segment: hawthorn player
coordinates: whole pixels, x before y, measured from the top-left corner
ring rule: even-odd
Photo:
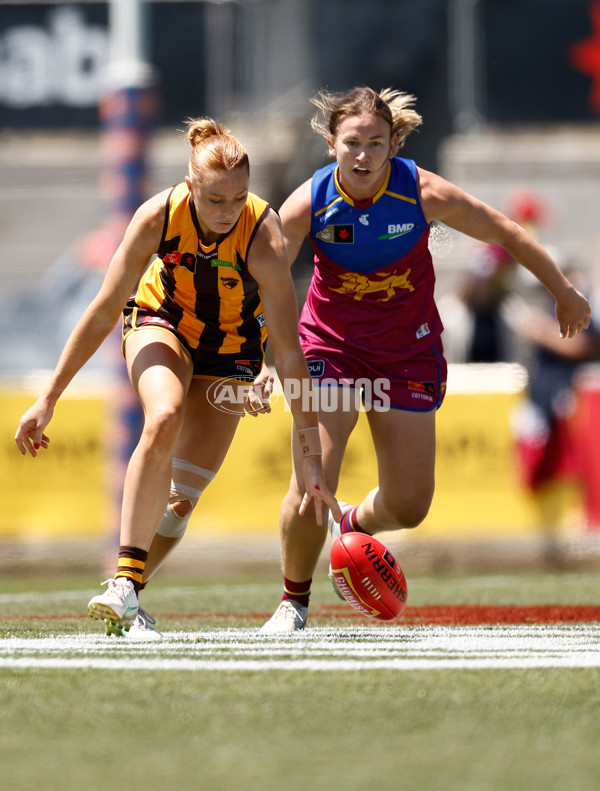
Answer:
[[[213,119],[192,119],[188,124],[188,139],[192,147],[187,178],[180,184],[149,199],[137,210],[109,266],[102,287],[73,330],[46,391],[22,417],[15,437],[20,453],[35,455],[50,442],[44,430],[65,387],[106,338],[123,312],[124,322],[123,350],[130,377],[144,410],[142,436],[130,460],[124,485],[120,545],[115,578],[107,581],[108,589],[88,602],[89,616],[107,621],[107,632],[120,633],[136,622],[141,630],[155,632],[152,621],[139,608],[138,593],[170,550],[181,540],[195,504],[222,464],[245,408],[251,413],[269,409],[263,391],[270,374],[261,372],[267,329],[279,378],[299,380],[310,376],[298,340],[296,300],[279,219],[266,202],[249,192],[249,164],[246,150],[230,132]],[[322,503],[341,517],[336,501],[328,491],[322,470],[318,428],[316,412],[296,398],[290,404],[296,428],[306,434],[304,463],[306,502],[316,503],[320,519]],[[230,412],[218,411],[206,398],[210,385],[220,379],[253,385],[247,403]]]

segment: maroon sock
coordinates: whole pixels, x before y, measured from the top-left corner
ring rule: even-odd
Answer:
[[[295,582],[283,577],[284,586],[282,596],[282,600],[292,600],[297,602],[304,606],[308,607],[310,595],[310,591],[312,582],[312,577],[305,581],[301,582]]]
[[[354,507],[343,515],[340,525],[341,534],[352,532],[358,532],[371,535],[359,525],[356,514],[357,514],[357,507]]]

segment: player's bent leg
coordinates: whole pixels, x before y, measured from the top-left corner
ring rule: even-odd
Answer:
[[[353,530],[373,535],[383,531],[417,528],[428,514],[432,499],[433,491],[413,489],[408,491],[402,491],[391,489],[384,485],[371,490],[362,502],[352,512],[354,525]],[[342,521],[342,532],[349,532],[345,527],[346,522]]]
[[[184,422],[176,445],[172,462],[169,500],[149,549],[143,576],[144,587],[169,555],[181,542],[200,497],[208,485],[215,477],[225,458],[234,436],[242,411],[238,414],[218,411],[212,406],[207,397],[207,391],[212,383],[212,379],[193,378],[186,396]],[[145,624],[139,624],[139,616],[132,627],[134,635],[140,634],[147,640],[149,631],[157,631],[154,627],[155,621],[144,611],[146,618]]]
[[[180,542],[184,534],[192,512],[204,489],[215,476],[214,472],[192,464],[176,457],[172,462],[172,476],[169,502],[150,546],[136,589],[139,593],[167,557]],[[161,634],[154,628],[155,620],[144,611],[139,610],[129,631],[133,630],[133,636],[137,639],[152,639]],[[125,631],[119,623],[114,623],[109,618],[105,618],[107,635],[124,635]]]
[[[148,550],[165,507],[171,474],[171,461],[185,418],[186,399],[192,376],[192,368],[189,356],[176,338],[167,332],[148,327],[129,334],[125,343],[125,353],[130,379],[144,409],[144,423],[141,436],[128,464],[123,493],[121,529],[121,545]]]
[[[184,535],[193,511],[200,497],[207,486],[217,476],[215,472],[175,457],[172,461],[172,475],[169,502],[151,544],[143,575],[144,585],[148,582],[170,554],[180,543]]]
[[[192,513],[206,487],[216,477],[216,472],[179,458],[173,458],[172,463],[172,476],[169,501],[150,547],[149,553],[144,572],[144,583],[147,583],[173,549],[179,544],[185,533]]]
[[[417,527],[428,513],[433,497],[435,486],[435,411],[421,412],[410,412],[402,410],[391,410],[383,413],[368,412],[368,417],[377,457],[379,486],[370,492],[358,506],[355,517],[360,528],[371,534],[382,531]]]

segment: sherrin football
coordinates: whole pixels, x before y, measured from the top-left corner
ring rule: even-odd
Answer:
[[[380,541],[364,533],[353,532],[344,534],[333,542],[330,554],[331,576],[339,592],[350,605],[363,615],[386,621],[398,618],[405,609],[407,601],[407,588],[404,574],[398,562],[392,554]]]

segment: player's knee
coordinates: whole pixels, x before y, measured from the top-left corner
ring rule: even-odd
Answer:
[[[169,502],[157,529],[157,533],[163,537],[174,538],[181,538],[185,533],[192,513],[198,501],[201,492],[198,492],[197,496],[192,496],[186,497],[172,488]]]
[[[158,408],[154,409],[146,415],[144,423],[144,432],[152,444],[158,446],[162,444],[170,444],[176,439],[180,431],[183,417],[183,413],[181,409],[175,406],[169,405],[165,405]]]
[[[173,476],[168,504],[156,532],[161,536],[171,538],[179,538],[183,537],[194,509],[199,499],[209,482],[214,479],[216,473],[212,471],[192,464],[184,460],[175,458],[173,462]],[[175,479],[183,473],[194,481],[194,485],[185,484]]]
[[[430,502],[428,497],[423,499],[397,500],[385,504],[387,510],[396,526],[399,528],[406,528],[411,529],[420,525],[427,515],[429,510]]]
[[[182,538],[186,531],[192,513],[195,505],[189,501],[179,501],[173,504],[169,503],[164,513],[156,533],[164,537],[171,538]],[[180,512],[183,505],[186,505],[185,513]]]
[[[172,503],[169,503],[169,507],[171,508],[175,515],[183,519],[185,517],[191,514],[196,504],[189,499],[184,499],[182,500],[178,500]]]
[[[428,509],[412,508],[414,509],[407,510],[402,513],[398,522],[399,526],[410,529],[418,527],[425,518],[428,512]]]

